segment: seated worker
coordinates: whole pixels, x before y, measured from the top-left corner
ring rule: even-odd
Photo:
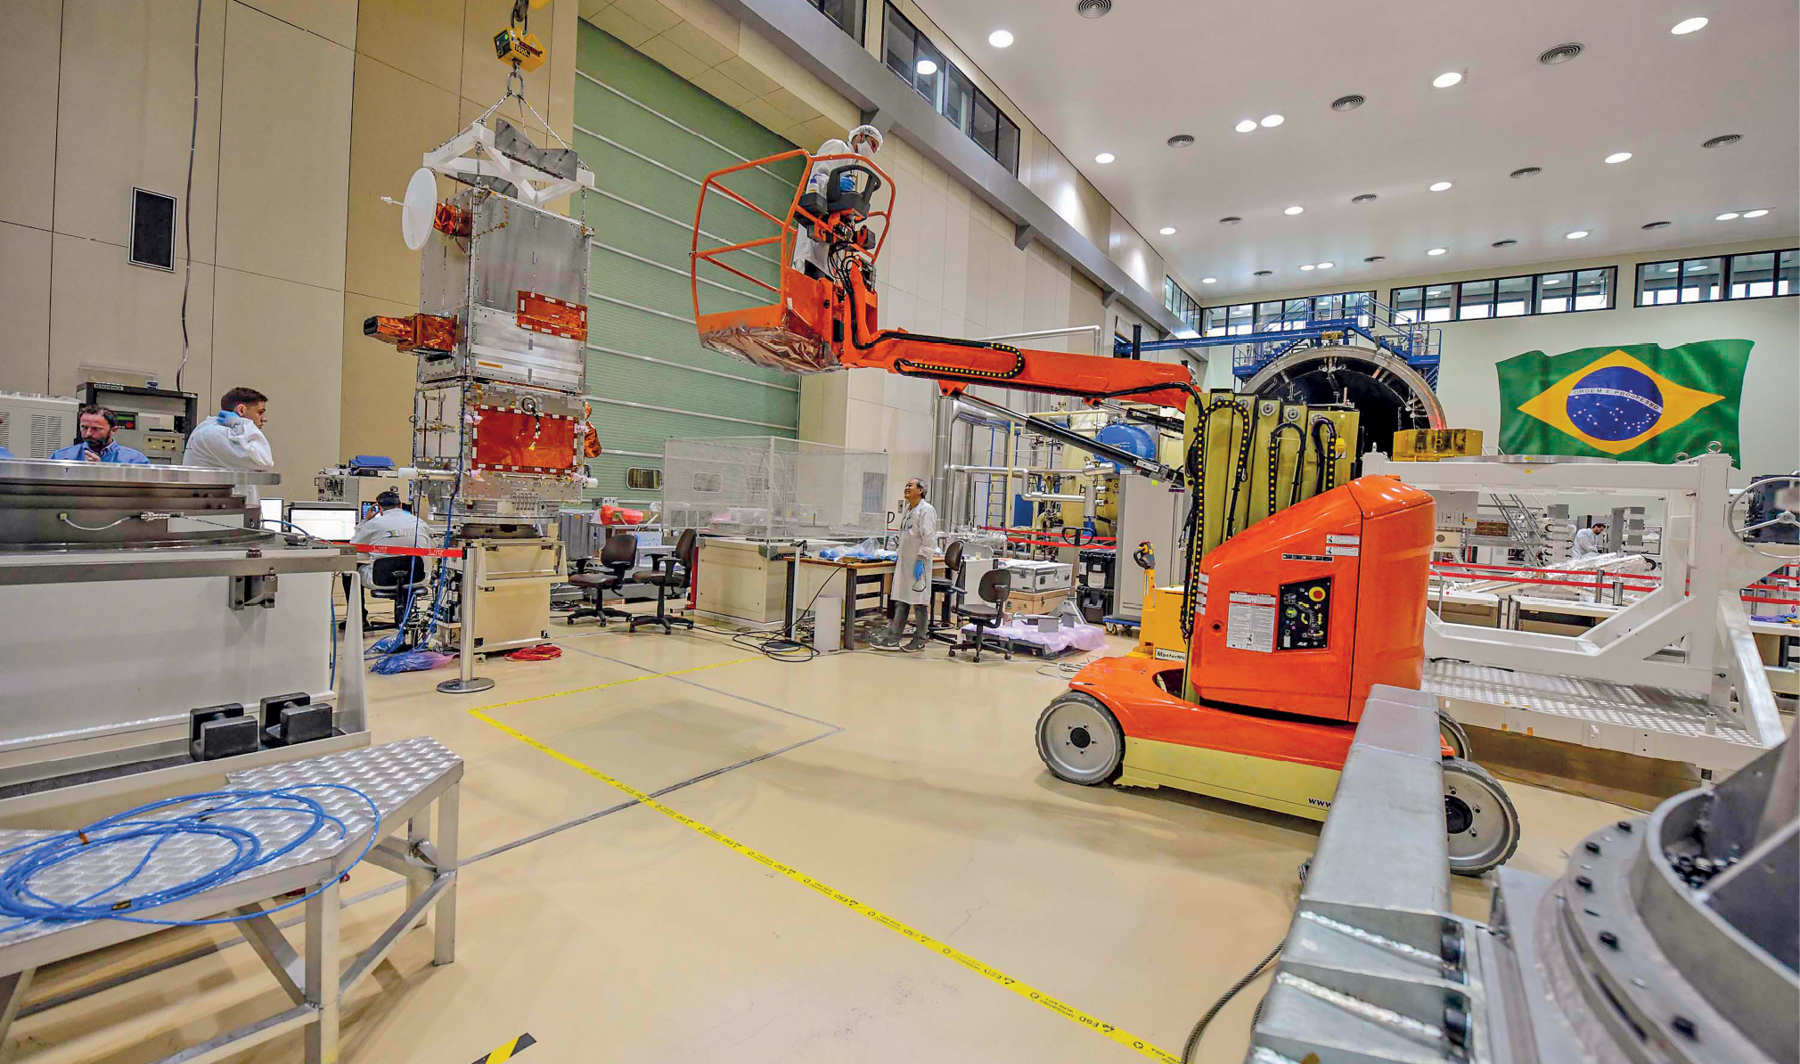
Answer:
[[[378,512],[360,524],[351,538],[350,543],[379,546],[430,547],[436,545],[441,534],[404,507],[397,492],[388,489],[377,496]],[[374,587],[373,566],[375,560],[392,555],[370,554],[360,570],[362,584],[366,587]],[[349,575],[345,574],[345,586],[347,598],[352,590]]]
[[[116,415],[107,407],[87,404],[81,408],[78,419],[79,429],[76,443],[51,453],[50,460],[143,465],[151,464],[145,454],[116,442]]]

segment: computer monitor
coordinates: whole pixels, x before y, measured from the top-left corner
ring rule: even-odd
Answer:
[[[262,497],[260,501],[261,515],[261,523],[265,529],[280,529],[283,517],[284,499]]]
[[[348,541],[354,533],[357,525],[358,509],[355,504],[296,504],[291,507],[288,520],[296,528],[316,538],[337,541]]]

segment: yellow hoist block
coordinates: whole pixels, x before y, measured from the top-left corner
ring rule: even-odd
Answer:
[[[517,63],[520,70],[527,72],[536,71],[544,62],[548,55],[536,34],[521,31],[518,27],[509,27],[495,35],[494,42],[497,58],[504,63]]]
[[[1437,461],[1447,457],[1478,456],[1482,454],[1482,431],[1473,429],[1422,429],[1418,430],[1402,430],[1395,433],[1393,444],[1393,461]]]

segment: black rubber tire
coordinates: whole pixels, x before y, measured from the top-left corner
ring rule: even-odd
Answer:
[[[1476,813],[1466,830],[1450,837],[1450,870],[1457,875],[1479,876],[1505,863],[1516,851],[1522,834],[1517,812],[1499,781],[1475,763],[1459,759],[1447,759],[1443,763],[1447,824],[1451,802],[1462,802]],[[1485,827],[1489,837],[1480,840],[1475,832],[1478,827]]]
[[[1440,735],[1447,740],[1452,748],[1454,757],[1466,761],[1472,761],[1472,746],[1465,729],[1452,717],[1446,712],[1440,709],[1439,714]]]
[[[1034,740],[1041,759],[1052,774],[1067,782],[1087,786],[1100,786],[1116,780],[1122,771],[1125,742],[1124,733],[1111,711],[1099,700],[1081,692],[1068,691],[1054,699],[1041,714],[1034,729]],[[1048,738],[1047,732],[1058,709],[1068,705],[1078,705],[1098,716],[1100,724],[1109,730],[1113,756],[1095,767],[1095,771],[1073,774],[1064,766],[1059,766],[1046,745]]]

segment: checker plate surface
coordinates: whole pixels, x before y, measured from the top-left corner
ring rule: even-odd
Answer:
[[[1442,659],[1427,663],[1422,687],[1431,694],[1493,705],[1517,708],[1587,722],[1688,737],[1709,738],[1758,749],[1747,730],[1737,722],[1715,716],[1701,697],[1667,689],[1620,684],[1568,676],[1515,671]]]
[[[228,789],[301,788],[308,784],[333,783],[357,788],[374,800],[384,820],[422,791],[453,772],[460,773],[461,759],[432,738],[419,737],[314,759],[288,762],[228,775]],[[321,868],[353,842],[359,850],[371,816],[368,804],[355,794],[333,788],[301,792],[317,799],[327,812],[343,820],[348,832],[341,836],[329,821],[309,841],[283,857],[227,882],[241,885],[286,870],[317,863]],[[32,881],[34,891],[53,901],[71,902],[86,898],[126,875],[155,841],[147,839],[112,845],[96,851],[93,857],[73,860]],[[118,896],[140,895],[189,881],[228,860],[236,847],[215,837],[177,835],[162,844],[148,866]],[[255,831],[266,849],[279,849],[311,824],[311,817],[248,811],[218,814],[215,821]],[[0,917],[0,948],[89,924],[94,921],[34,922],[21,925]],[[52,830],[0,830],[0,852],[59,832]],[[185,806],[159,810],[157,816],[179,815]],[[131,914],[156,918],[159,910],[150,907]],[[0,858],[0,868],[10,865],[15,858]],[[112,894],[102,894],[92,901],[103,902]]]

